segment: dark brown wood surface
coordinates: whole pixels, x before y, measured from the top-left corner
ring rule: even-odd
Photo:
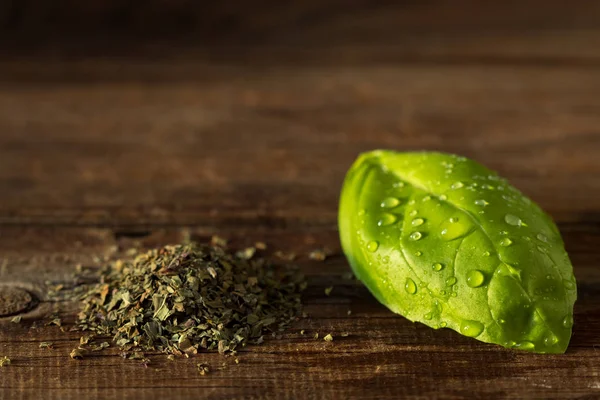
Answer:
[[[211,18],[202,10],[187,13],[157,0],[142,13],[119,9],[121,2],[91,2],[99,7],[83,12],[90,26],[77,19],[81,2],[58,2],[66,9],[36,8],[37,2],[8,2],[0,11],[3,50],[0,62],[0,356],[8,356],[13,363],[0,369],[0,399],[253,398],[257,399],[600,398],[600,240],[600,2],[522,2],[435,1],[370,4],[366,2],[311,2],[289,7],[259,1],[262,12],[213,6]],[[358,153],[376,148],[441,150],[469,156],[498,171],[555,217],[573,263],[579,291],[572,342],[565,355],[534,355],[478,342],[448,330],[435,330],[410,322],[382,307],[360,283],[341,278],[350,269],[340,250],[336,223],[337,201],[344,174]],[[115,348],[77,362],[68,356],[80,336],[68,330],[78,305],[48,300],[47,283],[69,282],[76,265],[98,265],[107,252],[139,245],[151,247],[190,238],[205,242],[213,233],[229,238],[234,248],[266,241],[268,256],[276,250],[292,251],[311,282],[303,300],[309,317],[299,321],[281,338],[241,350],[238,364],[217,354],[200,354],[196,359],[169,361],[163,355],[153,355],[149,367],[119,357]],[[141,30],[161,18],[188,22],[169,32],[170,42],[120,33],[122,40],[91,34],[116,13],[122,26],[137,21]],[[66,331],[41,323],[55,311],[65,319]],[[326,247],[333,253],[324,263],[308,259],[308,252]],[[198,361],[210,364],[214,372],[201,377],[195,368]],[[54,349],[39,349],[41,341],[53,341]],[[333,333],[333,343],[312,338]],[[9,322],[16,313],[24,317],[20,325]],[[69,35],[83,30],[82,38]],[[330,297],[323,291],[333,285]]]

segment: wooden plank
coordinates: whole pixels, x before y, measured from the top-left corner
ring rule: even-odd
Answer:
[[[598,162],[600,114],[600,74],[594,70],[524,67],[349,67],[336,70],[314,67],[300,67],[282,72],[248,70],[235,68],[218,71],[209,65],[198,71],[198,81],[163,84],[74,82],[69,84],[3,84],[0,88],[0,197],[0,223],[93,224],[203,224],[207,221],[251,224],[260,218],[280,227],[290,223],[334,227],[337,199],[344,173],[359,152],[381,147],[400,149],[433,149],[466,154],[499,171],[561,221],[598,221],[596,194],[600,191]],[[177,67],[149,64],[166,78],[177,73]]]
[[[79,361],[71,360],[67,355],[79,340],[77,332],[61,332],[58,327],[29,328],[30,324],[52,311],[59,311],[68,325],[73,322],[76,303],[50,303],[44,296],[45,280],[68,280],[75,264],[94,265],[94,255],[100,256],[115,245],[125,249],[136,242],[144,247],[181,240],[183,234],[199,240],[206,238],[207,231],[158,230],[145,237],[130,237],[104,229],[2,227],[0,231],[0,254],[4,255],[0,277],[3,283],[26,288],[39,295],[42,301],[38,309],[25,314],[21,324],[10,323],[8,318],[0,319],[0,356],[8,355],[14,362],[0,371],[0,396],[27,399],[38,398],[41,389],[47,398],[139,398],[140,394],[151,396],[164,394],[171,398],[202,396],[209,398],[360,398],[437,397],[442,393],[450,398],[504,396],[563,398],[599,395],[600,356],[595,348],[600,327],[600,275],[596,267],[598,260],[585,264],[576,258],[580,251],[574,252],[580,295],[575,310],[575,333],[566,355],[531,355],[481,343],[448,330],[434,330],[392,314],[377,302],[360,283],[342,278],[348,267],[340,253],[336,232],[307,232],[300,230],[269,231],[252,237],[243,231],[220,232],[230,237],[232,246],[244,246],[256,239],[269,243],[268,254],[276,249],[295,250],[300,254],[297,262],[309,278],[310,285],[304,297],[305,310],[310,317],[301,319],[279,340],[270,338],[265,344],[241,350],[239,366],[229,358],[212,353],[170,362],[162,355],[151,356],[152,363],[147,369],[135,361],[120,359],[116,348]],[[309,260],[306,252],[321,246],[329,247],[334,255],[323,263]],[[198,361],[212,365],[213,373],[203,377],[195,371]],[[330,343],[312,338],[316,332],[333,334],[335,339]],[[39,349],[41,341],[54,342],[54,349]],[[597,244],[600,234],[597,229],[589,239]],[[330,296],[325,295],[324,288],[335,286]]]

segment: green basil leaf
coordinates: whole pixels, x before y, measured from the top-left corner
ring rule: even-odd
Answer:
[[[446,327],[484,342],[541,353],[564,353],[569,343],[573,321],[573,306],[577,295],[572,266],[557,228],[550,217],[533,202],[495,173],[474,161],[454,155],[430,152],[401,153],[390,151],[374,151],[360,155],[347,174],[340,199],[339,224],[342,247],[356,275],[382,304],[412,321],[418,321],[436,329]]]

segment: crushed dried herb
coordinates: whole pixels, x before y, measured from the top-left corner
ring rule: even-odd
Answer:
[[[331,342],[334,340],[332,335],[331,334],[327,334],[323,339],[326,341]]]
[[[326,260],[327,256],[326,252],[323,250],[314,250],[309,253],[309,259],[318,261],[322,261]]]
[[[297,255],[293,252],[286,252],[280,251],[278,250],[273,253],[274,256],[282,260],[288,261],[292,261],[295,260],[296,256]]]
[[[94,337],[91,335],[84,335],[80,337],[80,344],[83,345],[90,343],[88,342]]]
[[[17,324],[21,322],[22,318],[22,316],[20,315],[13,317],[11,320],[12,323],[16,323]]]
[[[53,349],[53,343],[51,342],[42,342],[39,344],[39,348],[52,349]]]
[[[73,359],[81,360],[84,356],[85,350],[81,348],[74,348],[70,353],[70,357]]]
[[[213,235],[211,239],[211,245],[214,246],[221,247],[223,248],[227,246],[228,241],[225,239],[217,235]]]
[[[57,316],[50,316],[51,320],[45,324],[47,325],[45,326],[55,325],[59,327],[63,326],[62,325],[62,320]]]
[[[131,353],[125,353],[125,358],[133,360],[144,360],[146,357],[144,353],[144,352],[139,351],[135,351]]]
[[[2,367],[7,366],[11,364],[11,359],[6,356],[0,358],[0,367]]]
[[[204,376],[210,372],[210,368],[209,365],[203,363],[199,363],[198,365],[197,363],[197,367],[199,374]]]
[[[296,268],[274,266],[264,259],[254,257],[246,250],[242,254],[232,255],[220,247],[192,244],[163,247],[140,254],[131,261],[118,260],[100,271],[100,283],[94,284],[81,296],[83,306],[78,318],[77,328],[101,336],[111,336],[116,345],[126,351],[134,349],[155,350],[177,355],[191,355],[203,350],[217,350],[221,353],[232,353],[239,346],[261,343],[266,333],[283,331],[301,312],[300,296],[307,283]],[[90,340],[81,338],[81,344]],[[107,347],[107,341],[99,346]]]
[[[242,259],[249,260],[254,256],[256,252],[256,248],[254,247],[249,247],[245,249],[236,253],[236,256]]]
[[[100,351],[110,347],[110,344],[107,342],[101,342],[103,343],[96,344],[92,344],[90,347],[91,351]]]

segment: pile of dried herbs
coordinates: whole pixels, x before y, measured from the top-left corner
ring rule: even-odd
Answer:
[[[303,277],[295,268],[274,266],[264,259],[230,254],[220,247],[192,244],[165,246],[142,254],[130,261],[119,260],[102,270],[100,282],[91,286],[82,296],[83,308],[78,317],[78,329],[102,336],[112,336],[116,345],[124,349],[156,350],[178,355],[191,355],[203,350],[217,349],[220,353],[232,352],[239,346],[262,343],[264,334],[281,331],[301,313],[300,293],[307,286]]]

